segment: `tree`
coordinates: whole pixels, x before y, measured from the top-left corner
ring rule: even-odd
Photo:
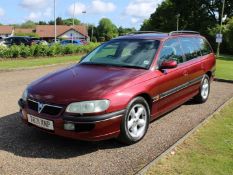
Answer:
[[[69,19],[64,19],[63,21],[64,25],[70,25],[68,26],[73,25],[73,19],[71,18],[67,18]],[[79,25],[80,24],[80,20],[79,20],[75,18],[74,21],[74,25]]]
[[[104,38],[105,40],[109,40],[117,36],[118,36],[118,32],[117,27],[113,24],[111,20],[107,18],[102,18],[99,22],[99,24],[97,28],[98,32],[99,39],[100,38]]]
[[[46,25],[48,24],[44,21],[40,21],[36,24],[41,25]]]
[[[155,12],[151,15],[149,19],[144,21],[143,25],[141,26],[141,30],[157,30],[159,31],[168,32],[176,29],[177,14],[180,14],[179,21],[179,29],[184,30],[195,30],[200,32],[203,34],[208,34],[208,29],[216,25],[220,21],[217,14],[221,14],[222,4],[221,0],[185,0],[187,1],[179,0],[164,0],[158,7]],[[233,0],[226,0],[225,13],[223,13],[231,17],[233,14]]]
[[[202,1],[203,5],[202,3],[203,9],[205,9],[207,11],[209,16],[220,24],[221,22],[220,18],[218,17],[221,15],[215,15],[217,14],[221,14],[222,12],[222,0],[202,0],[203,2]],[[233,1],[231,0],[225,0],[225,3],[224,14],[228,16],[228,17],[232,17],[233,15]]]
[[[99,38],[97,28],[95,25],[89,24],[88,27],[88,34],[90,38],[91,36],[91,40],[94,42],[96,41],[93,41],[98,39],[96,38]],[[94,37],[94,40],[93,39]]]
[[[35,28],[35,24],[36,25],[33,21],[29,20],[25,22],[20,25],[21,28]]]
[[[127,28],[119,27],[118,30],[119,35],[122,36],[136,31],[136,29],[134,28]]]
[[[47,23],[50,25],[54,25],[54,20],[51,20]]]
[[[56,20],[57,25],[69,25],[69,26],[73,25],[73,18],[63,19],[61,17],[57,17]],[[74,25],[79,25],[80,24],[80,20],[76,19],[74,19]],[[54,20],[52,20],[47,23],[50,25],[54,25]]]
[[[61,17],[57,17],[56,20],[56,24],[59,25],[63,25],[64,24],[62,18]]]

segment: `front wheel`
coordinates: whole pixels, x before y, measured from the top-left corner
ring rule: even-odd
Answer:
[[[118,140],[126,144],[132,144],[137,142],[141,140],[145,135],[147,131],[149,123],[150,115],[150,110],[148,104],[144,98],[142,97],[136,97],[130,102],[126,110],[126,114],[125,115],[122,119],[121,126],[121,132],[119,137]]]
[[[194,98],[195,101],[199,103],[202,103],[206,102],[209,96],[210,88],[210,80],[208,75],[204,75],[202,80],[199,92]]]

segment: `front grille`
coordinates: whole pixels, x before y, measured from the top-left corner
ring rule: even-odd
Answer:
[[[52,105],[48,104],[44,104],[30,99],[28,99],[28,108],[32,110],[38,112],[36,113],[41,113],[51,115],[57,115],[61,112],[62,108],[62,107]],[[39,108],[39,105],[41,105],[41,108]]]
[[[60,113],[61,109],[61,108],[56,107],[52,106],[45,106],[43,110],[41,111],[44,113],[51,115],[58,115]]]
[[[36,111],[38,111],[38,103],[34,102],[35,101],[28,100],[28,105],[29,109]]]

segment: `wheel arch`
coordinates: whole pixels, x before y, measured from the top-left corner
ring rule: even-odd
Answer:
[[[210,80],[212,76],[212,72],[210,71],[209,71],[205,73],[207,74],[205,75],[209,75],[208,76]]]
[[[132,99],[141,96],[139,97],[143,97],[145,99],[149,106],[150,114],[152,110],[152,102],[153,102],[151,97],[148,93],[142,92],[144,93],[140,93],[134,96]]]

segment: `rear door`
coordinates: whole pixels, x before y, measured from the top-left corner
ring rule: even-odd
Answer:
[[[185,58],[184,66],[187,68],[188,77],[188,87],[190,92],[197,92],[200,86],[200,83],[205,72],[204,69],[204,65],[202,53],[200,44],[198,44],[199,42],[199,37],[181,37],[180,40],[181,46],[183,50]]]

